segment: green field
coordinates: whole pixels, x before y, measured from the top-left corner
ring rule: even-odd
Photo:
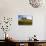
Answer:
[[[18,24],[21,25],[32,25],[32,20],[28,19],[20,19],[22,20],[18,20]]]

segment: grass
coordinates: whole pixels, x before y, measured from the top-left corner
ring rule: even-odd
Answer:
[[[28,19],[20,19],[22,20],[18,20],[18,24],[21,25],[32,25],[32,20]]]

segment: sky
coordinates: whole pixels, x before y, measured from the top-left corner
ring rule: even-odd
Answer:
[[[20,18],[25,17],[28,19],[32,19],[32,16],[30,15],[18,15],[18,19],[22,19]]]

